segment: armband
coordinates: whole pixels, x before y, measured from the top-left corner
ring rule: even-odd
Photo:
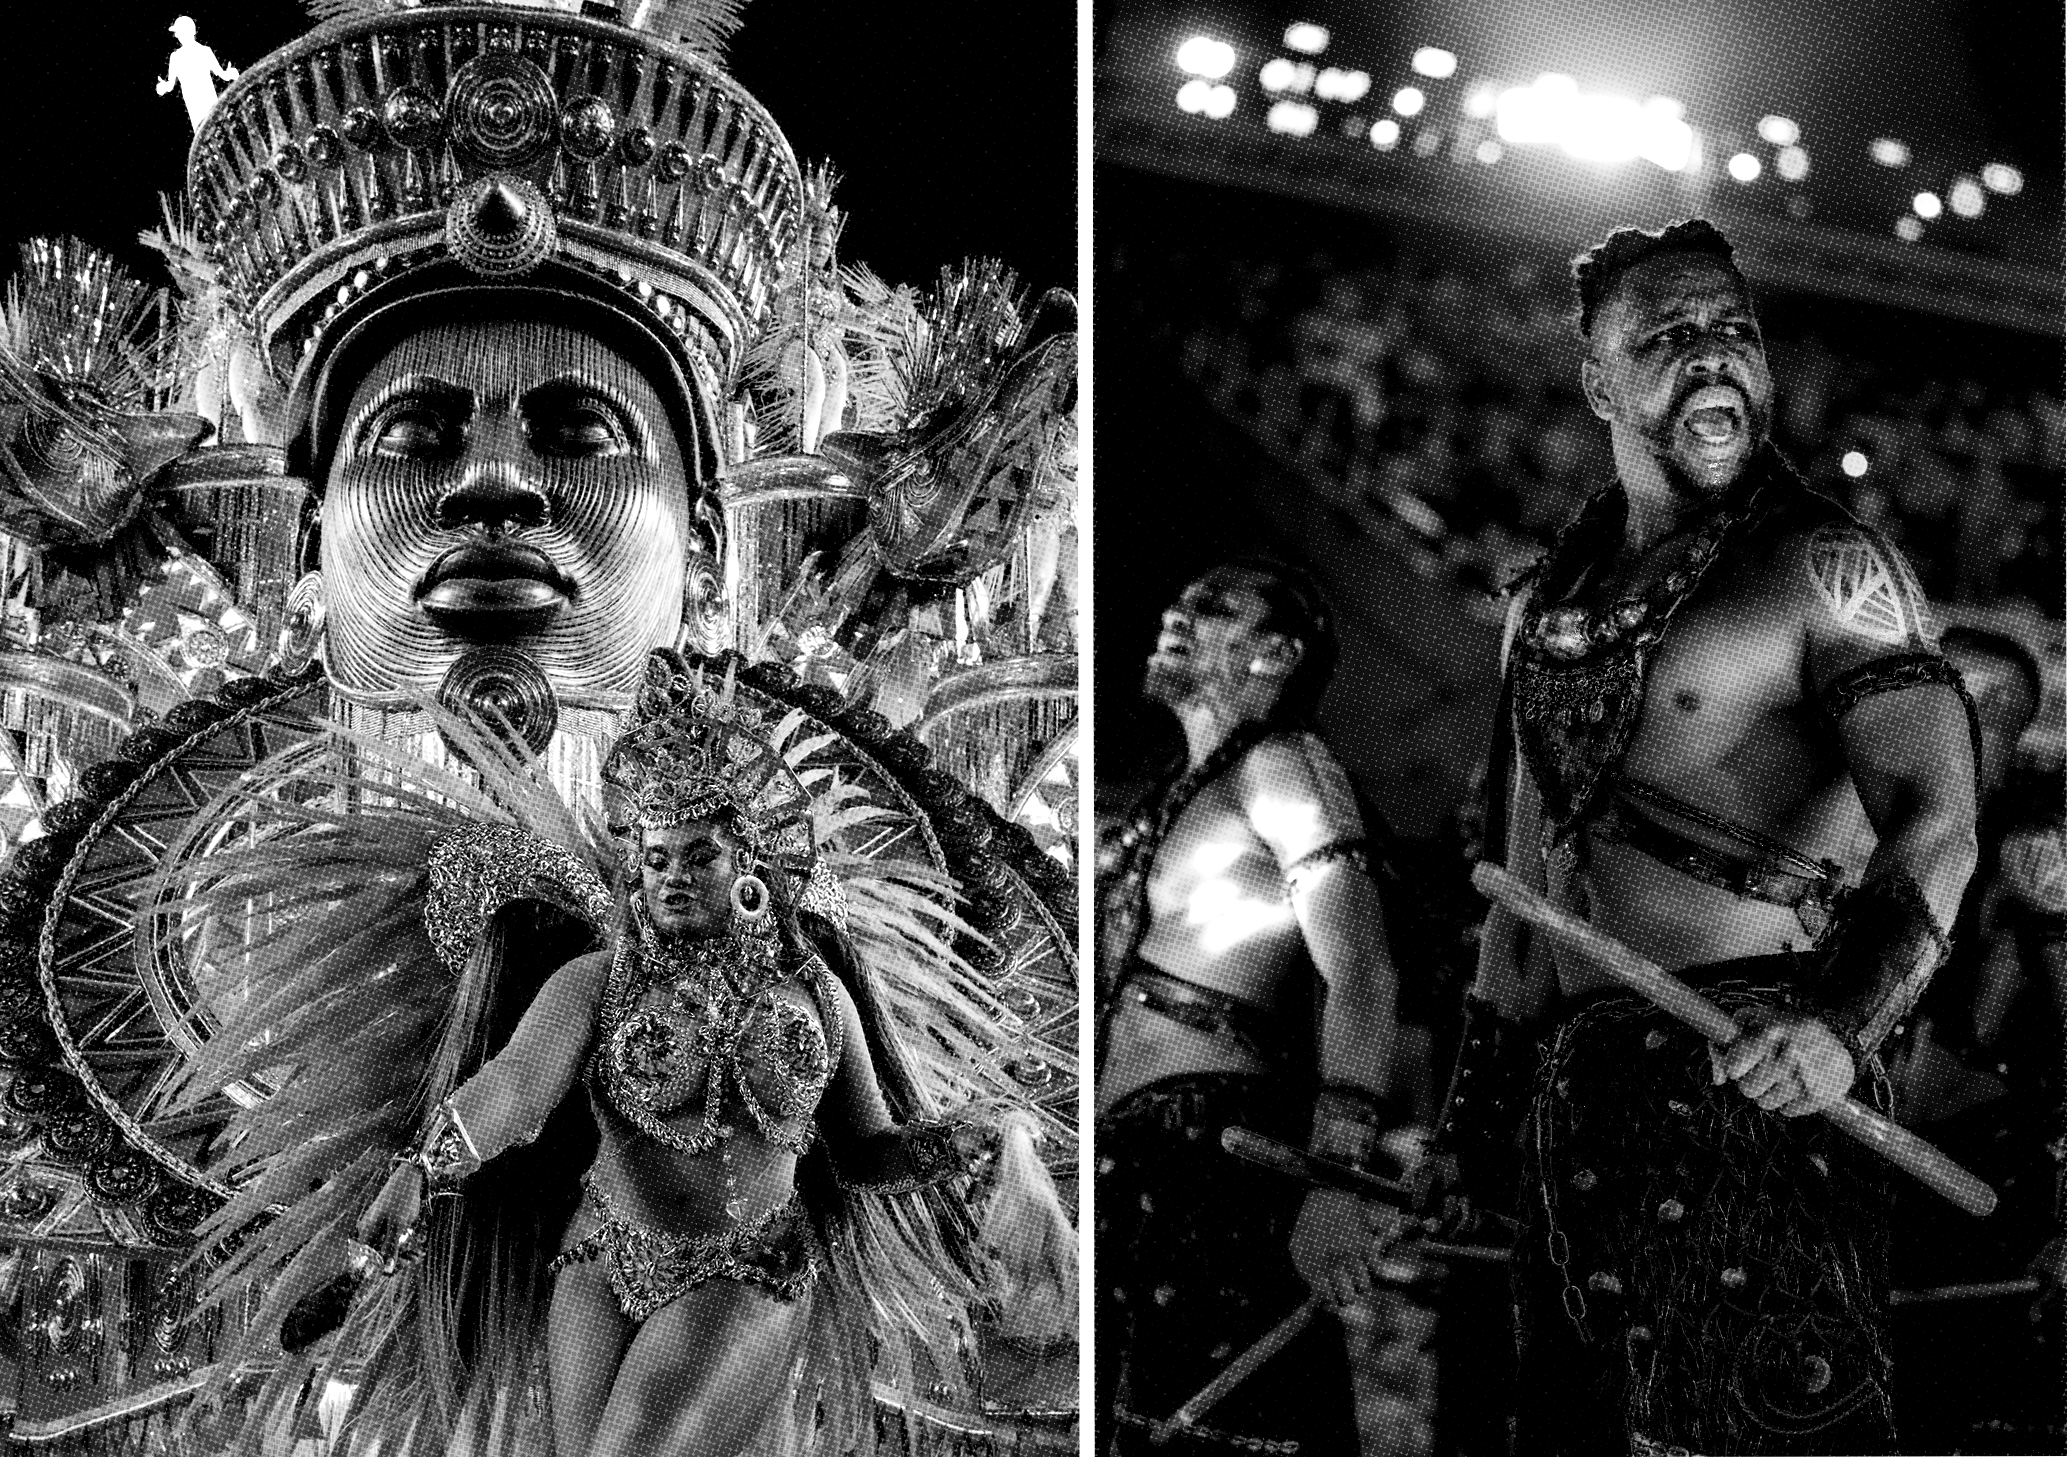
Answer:
[[[1813,990],[1816,1016],[1836,1034],[1849,1051],[1859,1075],[1898,1023],[1919,1000],[1931,978],[1951,950],[1951,941],[1936,921],[1917,882],[1907,875],[1896,875],[1845,894],[1825,945],[1829,947],[1820,979]]]
[[[1382,1126],[1382,1100],[1364,1088],[1345,1085],[1326,1085],[1318,1092],[1314,1105],[1308,1151],[1322,1157],[1360,1169],[1370,1168]]]
[[[1283,869],[1282,876],[1286,892],[1289,897],[1300,888],[1303,882],[1331,864],[1347,863],[1355,873],[1368,873],[1370,869],[1368,842],[1362,838],[1348,838],[1327,843],[1297,858]]]
[[[1982,756],[1981,726],[1975,702],[1958,669],[1939,653],[1909,652],[1877,658],[1848,671],[1832,682],[1819,697],[1819,710],[1835,725],[1865,699],[1879,694],[1930,685],[1944,685],[1953,688],[1963,705],[1969,730],[1975,770],[1981,776]]]
[[[424,1134],[415,1147],[396,1156],[393,1163],[415,1165],[423,1175],[427,1197],[457,1196],[464,1181],[482,1167],[483,1160],[473,1139],[464,1126],[451,1100],[447,1099],[438,1106]]]
[[[861,1150],[840,1171],[844,1188],[890,1195],[910,1193],[966,1172],[966,1164],[953,1136],[963,1124],[918,1119],[866,1140]]]

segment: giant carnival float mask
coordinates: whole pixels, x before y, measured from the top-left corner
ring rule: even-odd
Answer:
[[[508,4],[363,9],[256,64],[225,93],[192,144],[189,199],[226,296],[288,392],[288,468],[316,489],[312,555],[331,592],[306,582],[302,612],[321,612],[331,684],[347,701],[388,708],[435,691],[455,706],[497,704],[541,747],[561,707],[622,710],[654,645],[719,649],[724,633],[715,478],[738,450],[721,417],[750,335],[797,244],[806,194],[797,163],[773,120],[740,86],[690,45],[617,23]]]

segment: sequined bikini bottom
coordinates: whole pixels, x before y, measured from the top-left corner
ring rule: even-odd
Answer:
[[[624,1316],[637,1323],[707,1280],[728,1279],[762,1286],[786,1301],[798,1299],[816,1283],[822,1264],[822,1246],[798,1194],[731,1229],[704,1235],[671,1235],[626,1220],[592,1178],[584,1180],[585,1191],[600,1220],[599,1227],[556,1257],[548,1267],[551,1275],[579,1262],[607,1258],[609,1280]]]

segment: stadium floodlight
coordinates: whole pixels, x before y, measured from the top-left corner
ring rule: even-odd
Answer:
[[[1447,79],[1456,72],[1458,61],[1456,54],[1447,50],[1432,46],[1423,46],[1415,52],[1411,60],[1412,69],[1418,74],[1437,80]]]
[[[1316,79],[1315,94],[1319,99],[1339,101],[1348,104],[1357,102],[1367,94],[1371,83],[1370,74],[1361,70],[1347,70],[1332,67],[1321,70]]]
[[[1282,100],[1274,103],[1267,114],[1266,123],[1269,130],[1294,137],[1307,137],[1315,131],[1319,119],[1316,108],[1306,103],[1288,100]]]
[[[1191,74],[1213,80],[1219,80],[1229,74],[1235,65],[1237,57],[1234,48],[1227,43],[1210,37],[1198,35],[1190,38],[1179,46],[1175,58],[1179,68]]]
[[[1993,163],[1982,167],[1981,172],[1983,185],[1993,191],[2006,196],[2018,195],[2024,184],[2023,176],[2017,168],[2006,164]]]
[[[1315,68],[1309,63],[1292,61],[1284,57],[1276,57],[1261,68],[1259,76],[1260,87],[1269,92],[1289,91],[1298,94],[1307,94],[1317,79]]]
[[[1910,149],[1904,142],[1893,138],[1881,137],[1871,141],[1870,149],[1872,158],[1880,165],[1893,168],[1901,168],[1908,165],[1911,159]]]
[[[1324,27],[1315,23],[1297,22],[1286,29],[1283,40],[1288,49],[1304,54],[1313,55],[1321,53],[1329,44],[1330,32]]]
[[[1683,118],[1683,106],[1672,98],[1655,97],[1642,104],[1621,96],[1581,92],[1573,76],[1547,72],[1527,87],[1512,87],[1498,93],[1495,100],[1496,132],[1503,142],[1521,145],[1555,145],[1579,160],[1613,164],[1644,158],[1668,171],[1680,171],[1692,166],[1695,153],[1695,134]]]

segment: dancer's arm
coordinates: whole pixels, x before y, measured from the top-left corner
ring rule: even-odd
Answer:
[[[596,1021],[610,959],[607,952],[595,952],[572,961],[555,973],[531,1004],[506,1046],[437,1108],[416,1147],[403,1157],[360,1223],[360,1238],[389,1256],[414,1222],[424,1196],[454,1193],[469,1174],[511,1147],[531,1141],[577,1080],[594,1040]]]
[[[841,1060],[821,1107],[820,1126],[839,1180],[845,1188],[885,1193],[906,1193],[967,1171],[975,1133],[968,1125],[924,1119],[897,1125],[883,1099],[858,1010],[846,988],[834,976],[824,976],[822,1004],[840,1023]]]

